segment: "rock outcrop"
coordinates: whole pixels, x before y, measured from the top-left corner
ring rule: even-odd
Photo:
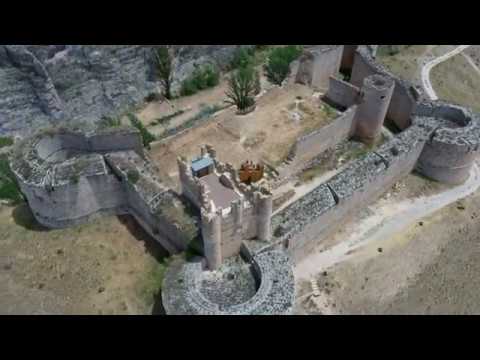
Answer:
[[[82,123],[93,123],[105,116],[114,116],[143,102],[147,95],[160,92],[159,84],[152,71],[151,50],[155,45],[148,46],[144,45],[1,45],[0,50],[0,135],[26,135],[45,125],[50,125],[63,121]],[[178,90],[182,81],[192,73],[196,66],[205,63],[212,63],[220,68],[224,68],[230,60],[237,45],[169,45],[175,55],[174,63],[173,90]]]

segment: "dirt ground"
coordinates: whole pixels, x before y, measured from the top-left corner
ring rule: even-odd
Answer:
[[[319,273],[313,280],[317,282],[320,293],[315,299],[306,295],[312,292],[312,284],[305,280],[298,284],[299,299],[297,313],[302,314],[480,314],[480,266],[477,259],[480,254],[479,239],[480,190],[472,195],[452,204],[417,222],[405,230],[382,239],[381,243],[374,242],[359,249],[357,254]],[[398,190],[386,196],[398,199],[432,194],[442,191],[444,186],[430,187],[424,179],[411,175],[401,184],[397,185]],[[360,213],[352,222],[370,216],[368,209]],[[346,231],[351,232],[351,224],[345,227]]]
[[[88,224],[64,230],[47,230],[37,224],[26,205],[20,205],[14,208],[0,205],[0,297],[0,314],[151,314],[154,310],[163,267],[161,263],[162,251],[135,223],[130,217],[103,217]]]
[[[199,146],[208,143],[214,146],[221,161],[229,162],[238,167],[244,160],[258,161],[262,160],[274,166],[279,165],[284,160],[297,137],[327,124],[339,114],[333,111],[325,104],[321,104],[311,88],[296,84],[281,88],[273,88],[258,100],[257,108],[254,112],[244,116],[235,115],[235,109],[231,108],[217,114],[211,121],[152,147],[151,156],[159,168],[174,179],[178,173],[176,161],[177,156],[184,156],[191,158],[199,155]]]
[[[480,74],[477,68],[473,67],[465,56],[458,55],[432,69],[431,76],[432,85],[440,99],[446,100],[454,103],[472,108],[476,111],[480,111]],[[480,55],[480,49],[475,46],[466,52],[475,64]]]
[[[455,45],[398,45],[400,51],[394,55],[388,55],[383,50],[384,45],[380,45],[377,58],[378,61],[385,66],[394,74],[412,82],[416,85],[421,85],[421,68],[424,62],[428,60],[442,55],[455,48]]]

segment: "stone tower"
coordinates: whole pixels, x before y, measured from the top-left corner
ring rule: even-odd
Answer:
[[[395,86],[393,79],[377,74],[368,77],[364,79],[362,88],[360,94],[360,99],[357,112],[355,118],[355,127],[354,136],[360,140],[367,143],[372,143],[377,139],[381,132],[382,128],[391,100]]]
[[[271,219],[273,211],[273,196],[265,190],[264,191],[255,192],[257,215],[257,238],[262,241],[266,241],[270,240],[271,236]]]

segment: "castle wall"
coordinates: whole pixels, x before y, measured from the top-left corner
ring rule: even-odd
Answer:
[[[334,77],[330,78],[328,93],[325,95],[327,101],[338,107],[346,109],[356,104],[360,92],[359,88],[345,81],[343,81]]]
[[[297,73],[296,81],[299,83],[311,86],[315,89],[322,90],[328,89],[329,81],[330,76],[336,75],[339,71],[343,53],[343,45],[318,45],[304,50],[304,53],[299,60],[300,64]]]
[[[382,146],[375,152],[371,153],[349,165],[346,169],[273,217],[272,222],[277,240],[287,244],[287,251],[294,262],[300,261],[321,241],[338,230],[352,214],[375,200],[391,188],[394,184],[413,170],[422,151],[427,138],[421,128],[413,127]]]
[[[111,132],[95,133],[88,137],[91,152],[108,152],[132,150],[139,154],[143,154],[143,145],[141,137],[139,136],[137,132],[127,131],[120,131],[116,132]]]
[[[371,56],[370,51],[366,46],[359,46],[354,57],[354,63],[351,78],[351,82],[354,86],[361,87],[365,78],[371,75],[377,74],[384,75],[391,78],[395,81],[395,87],[387,114],[387,118],[394,122],[401,130],[405,129],[411,125],[411,115],[415,108],[415,104],[421,95],[416,90],[411,83],[400,79],[391,73],[384,67],[376,62],[374,58]]]
[[[363,141],[370,142],[374,141],[381,133],[383,125],[392,97],[395,85],[394,81],[390,78],[380,75],[367,76],[363,81],[363,85],[361,89],[360,96],[361,100],[358,106],[354,121],[355,127],[354,136]]]
[[[342,71],[351,71],[353,67],[355,53],[357,48],[358,48],[358,45],[344,45],[344,50],[342,55],[341,68]]]
[[[432,179],[443,183],[452,184],[460,184],[466,181],[470,175],[470,171],[476,159],[480,153],[480,122],[471,111],[461,107],[441,102],[429,103],[421,103],[417,108],[415,115],[421,119],[424,117],[431,117],[443,120],[443,124],[439,124],[430,137],[420,157],[417,167],[418,172]]]
[[[357,110],[357,106],[352,106],[340,116],[331,123],[298,139],[292,148],[290,154],[291,163],[280,170],[282,174],[288,172],[293,172],[298,171],[301,166],[307,161],[317,156],[323,152],[333,147],[342,141],[350,137],[353,127],[353,122],[355,114]]]
[[[26,186],[21,184],[22,191],[26,196],[36,218],[40,224],[52,228],[63,228],[82,224],[93,218],[95,214],[122,214],[126,213],[126,206],[125,195],[121,183],[112,175],[101,175],[97,176],[85,177],[80,178],[76,184],[69,183],[55,187],[55,191],[50,191],[45,187],[40,186],[34,187]]]

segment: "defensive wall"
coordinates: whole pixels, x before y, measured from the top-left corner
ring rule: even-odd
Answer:
[[[25,140],[16,147],[11,163],[12,169],[35,217],[40,224],[50,228],[62,228],[82,224],[100,215],[132,214],[148,233],[160,242],[167,251],[174,253],[185,249],[190,241],[198,235],[197,221],[193,215],[187,213],[181,199],[160,183],[150,162],[144,153],[141,137],[137,130],[130,128],[119,128],[97,131],[93,133],[84,133],[64,128],[45,130]]]
[[[359,137],[364,141],[377,135],[386,118],[390,117],[402,131],[376,150],[349,164],[344,170],[274,216],[272,222],[274,238],[273,243],[283,246],[293,261],[297,262],[305,256],[323,239],[335,232],[352,214],[375,200],[402,178],[414,170],[440,183],[459,184],[467,179],[475,160],[480,155],[480,121],[478,116],[465,108],[439,101],[431,102],[425,100],[422,95],[413,85],[394,76],[375,62],[370,47],[359,45],[353,55],[352,84],[331,76],[326,100],[341,109],[347,109],[345,113],[351,130],[349,134],[344,131],[338,139],[343,139],[346,135]],[[335,145],[335,141],[330,142],[325,138],[330,136],[328,127],[301,138],[296,145],[297,156],[305,154],[309,156],[324,149],[315,141],[326,142],[326,148]]]
[[[166,272],[162,290],[162,303],[167,314],[174,315],[287,315],[291,313],[294,305],[295,291],[293,272],[289,257],[282,251],[274,250],[255,254],[251,254],[246,247],[242,247],[242,252],[246,262],[250,263],[251,273],[256,284],[254,294],[246,301],[239,304],[231,304],[227,302],[220,296],[206,297],[203,290],[205,275],[200,261],[187,262],[182,259],[176,259]],[[244,291],[241,287],[236,290],[239,292]],[[218,286],[223,286],[220,280]]]

